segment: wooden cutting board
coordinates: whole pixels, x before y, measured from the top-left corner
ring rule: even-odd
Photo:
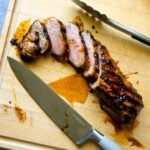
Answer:
[[[1,77],[0,100],[0,145],[11,148],[20,149],[62,149],[75,150],[79,149],[84,150],[96,150],[100,149],[93,143],[88,143],[79,148],[75,146],[67,136],[63,134],[61,130],[53,123],[35,103],[22,87],[17,80],[10,69],[7,62],[6,57],[8,55],[16,59],[18,59],[14,50],[10,45],[9,41],[10,41],[16,28],[21,21],[31,18],[33,20],[37,18],[45,18],[50,16],[54,16],[64,22],[71,21],[73,17],[80,16],[84,22],[85,28],[91,31],[98,40],[105,45],[106,45],[111,55],[114,59],[119,61],[119,65],[123,72],[126,74],[134,72],[139,72],[136,74],[130,75],[129,79],[137,90],[138,90],[143,97],[144,104],[145,106],[137,117],[138,126],[133,131],[133,136],[144,145],[145,149],[150,150],[150,122],[149,118],[150,112],[150,103],[149,99],[150,95],[149,88],[150,90],[150,48],[140,43],[135,41],[126,35],[117,31],[98,21],[93,19],[93,18],[82,11],[74,4],[69,0],[16,0],[15,5],[11,12],[13,12],[7,32],[6,37],[1,38],[4,45],[0,50],[1,54],[3,54],[1,58],[1,72],[0,77]],[[142,0],[133,1],[127,0],[117,1],[109,0],[86,0],[87,3],[96,9],[107,14],[111,18],[140,32],[150,37],[150,0]],[[73,104],[73,108],[76,110],[93,125],[93,126],[106,135],[114,139],[115,134],[114,127],[111,123],[104,121],[107,116],[100,108],[98,103],[92,101],[98,101],[98,98],[93,94],[89,93],[86,101],[84,104],[76,103]],[[60,78],[75,74],[75,70],[69,65],[59,63],[50,57],[51,58],[45,57],[47,58],[42,58],[27,66],[32,70],[47,83],[54,81]],[[20,123],[14,109],[16,103],[27,113],[27,118],[24,123]],[[120,144],[126,150],[137,150],[142,148],[135,146],[130,146],[132,142],[130,142]],[[93,24],[96,29],[91,29]]]
[[[12,13],[14,9],[15,4],[15,0],[10,0],[9,3],[8,8],[7,6],[6,16],[5,17],[3,26],[2,31],[0,35],[0,57],[1,59],[1,55],[2,55],[5,44],[5,42],[8,32],[9,26],[11,21]]]

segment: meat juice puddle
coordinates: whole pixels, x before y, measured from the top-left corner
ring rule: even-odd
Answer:
[[[82,104],[85,103],[86,100],[88,95],[89,87],[87,83],[80,74],[76,74],[69,76],[65,77],[53,82],[49,83],[48,86],[52,88],[54,91],[58,93],[62,96],[66,98],[69,103],[73,105],[74,102],[77,102]]]
[[[137,120],[133,121],[135,122],[127,126],[123,126],[119,125],[109,117],[106,117],[104,120],[105,125],[107,123],[111,123],[109,124],[113,125],[114,129],[114,133],[111,133],[110,136],[117,142],[123,145],[127,145],[130,141],[130,146],[135,146],[141,148],[145,148],[143,144],[134,137],[133,136],[133,131],[139,124],[139,122]]]

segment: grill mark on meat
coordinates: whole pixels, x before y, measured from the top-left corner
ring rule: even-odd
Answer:
[[[120,123],[120,122],[125,123],[133,122],[131,121],[134,120],[138,112],[137,109],[133,108],[135,107],[130,108],[123,105],[119,105],[121,104],[117,102],[119,101],[115,100],[113,102],[113,106],[112,103],[108,103],[107,100],[108,99],[111,97],[104,98],[103,96],[103,99],[100,100],[101,106],[101,108],[107,112],[107,113],[111,115],[114,120]],[[101,94],[103,93],[100,94],[102,95],[106,95],[106,93]],[[109,113],[108,111],[109,108]]]
[[[51,53],[56,56],[63,56],[65,52],[66,48],[66,42],[64,38],[64,35],[62,33],[63,24],[55,18],[53,17],[49,19],[48,20],[45,25],[46,25],[47,30],[49,37],[49,38],[51,42],[52,47],[51,48]]]
[[[131,103],[134,104],[136,106],[142,106],[142,105],[138,98],[133,95],[129,92],[125,90],[123,91],[122,92],[121,87],[118,86],[114,83],[110,83],[110,80],[109,82],[110,84],[108,85],[110,85],[112,89],[110,90],[113,90],[109,92],[113,92],[115,96],[119,99],[117,100],[121,102],[124,104],[127,104],[123,102],[128,101],[129,103],[133,102]],[[104,82],[105,80],[105,84],[109,84],[108,83],[105,79]]]
[[[123,113],[123,115],[126,114],[130,116],[131,115],[137,115],[137,109],[134,107],[129,107],[125,105],[124,105],[121,103],[116,99],[113,101],[115,107],[117,108],[115,109],[118,109],[120,113]]]
[[[72,23],[66,23],[66,32],[67,40],[69,48],[69,60],[74,67],[78,68],[82,68],[84,66],[85,60],[85,49],[83,44],[81,40],[79,32],[80,32],[78,26]]]
[[[113,109],[111,105],[109,105],[102,100],[100,100],[100,104],[101,108],[111,116],[112,116],[112,118],[118,122],[121,120],[123,123],[123,119],[122,121],[123,117],[120,115],[120,116],[116,114],[120,114],[119,113],[120,112],[116,113],[116,111],[114,111],[114,107]],[[117,111],[118,111],[118,110],[117,109]]]
[[[132,116],[132,119],[130,115],[125,113],[125,112],[120,114],[120,112],[118,111],[119,110],[114,107],[115,106],[110,105],[106,105],[108,104],[103,101],[100,101],[101,107],[104,111],[106,111],[111,117],[112,115],[112,117],[116,122],[120,123],[121,122],[125,124],[125,123],[129,123],[133,121],[134,118]]]
[[[98,68],[99,72],[98,70],[98,75],[97,80],[93,83],[88,84],[90,85],[90,86],[93,90],[97,88],[99,86],[99,82],[101,75],[102,71],[101,66],[102,65],[100,59],[101,61],[101,54],[100,50],[102,45],[101,46],[100,42],[97,42],[97,45],[98,57],[99,62],[97,63],[99,63]]]
[[[100,90],[101,94],[100,93],[101,101],[100,99],[101,108],[106,111],[110,116],[111,114],[111,116],[116,122],[121,123],[128,123],[132,122],[135,118],[136,117],[136,113],[134,113],[132,114],[126,111],[123,110],[125,109],[120,108],[114,104],[116,103],[114,101],[112,106],[111,100],[110,102],[109,100],[112,98],[106,95],[108,94]]]
[[[97,89],[95,89],[99,91],[100,89],[104,91],[106,93],[107,93],[108,96],[112,97],[113,100],[116,100],[116,98],[119,103],[120,101],[120,104],[124,104],[122,105],[126,104],[126,102],[132,103],[133,105],[131,106],[137,106],[137,107],[141,106],[141,103],[137,102],[138,101],[132,100],[135,98],[131,97],[130,93],[127,93],[127,90],[126,93],[121,93],[119,92],[118,94],[118,88],[115,92],[114,87],[114,85],[112,88],[112,85],[108,85],[104,80],[100,78],[99,82],[100,82],[99,88],[98,86]]]
[[[118,92],[124,90],[122,91],[127,90],[127,93],[131,93],[132,91],[134,99],[134,100],[140,103],[141,103],[141,100],[139,100],[139,94],[134,90],[136,89],[133,89],[131,84],[127,81],[123,75],[121,75],[122,73],[118,71],[118,68],[116,64],[112,58],[110,60],[110,57],[106,49],[107,48],[102,48],[103,52],[100,54],[103,54],[101,61],[102,65],[102,77],[107,83],[115,86],[115,84],[119,85],[121,88],[118,89]],[[116,82],[111,83],[112,79],[114,82],[116,79]],[[110,69],[106,71],[105,68]],[[107,77],[108,75],[109,72],[109,77]],[[105,61],[108,60],[110,61]],[[126,81],[126,85],[125,83]],[[106,53],[108,54],[105,54]]]
[[[108,104],[105,104],[110,107],[111,107],[112,110],[110,111],[115,111],[111,113],[114,114],[115,112],[117,117],[119,115],[121,116],[125,119],[120,122],[129,122],[135,118],[140,110],[143,106],[141,99],[138,99],[140,98],[136,96],[138,95],[133,93],[135,92],[130,83],[124,79],[126,78],[122,75],[122,73],[117,66],[117,65],[111,57],[110,59],[110,56],[107,50],[104,46],[101,46],[99,53],[99,61],[100,63],[99,68],[101,69],[98,80],[93,84],[91,84],[91,88],[95,90],[101,94],[99,94],[100,98],[103,92],[107,97],[109,99],[103,100],[103,101]],[[105,105],[105,111],[108,111],[108,109]],[[128,83],[125,84],[124,81]],[[116,120],[117,120],[115,116],[114,118]],[[118,115],[116,114],[119,113]],[[132,90],[132,94],[131,92]]]
[[[45,28],[44,24],[40,22],[40,26],[41,25],[43,29],[39,32],[37,32],[39,35],[39,46],[41,50],[41,52],[39,53],[44,54],[49,47],[50,44],[49,39],[46,28]],[[48,45],[45,45],[46,44]]]
[[[21,58],[26,61],[30,61],[35,58],[40,54],[41,54],[45,53],[48,49],[50,45],[49,41],[46,34],[44,33],[46,32],[43,24],[38,20],[34,21],[26,35],[25,35],[20,43],[18,43],[18,48]]]
[[[105,82],[113,87],[117,94],[119,92],[122,96],[123,94],[124,93],[130,97],[132,96],[132,97],[136,104],[141,104],[141,102],[137,96],[138,95],[132,94],[131,96],[131,89],[127,88],[123,82],[123,79],[118,77],[118,76],[110,71],[108,73],[108,71],[106,72],[105,70],[105,74],[102,70],[102,73],[101,78],[104,79]]]
[[[60,21],[58,20],[61,26],[61,30],[60,30],[63,36],[65,44],[65,51],[63,55],[63,56],[66,61],[69,56],[69,49],[67,41],[66,33],[66,29],[64,24]]]

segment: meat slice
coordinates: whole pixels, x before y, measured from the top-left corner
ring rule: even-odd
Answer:
[[[81,34],[82,34],[83,39],[85,43],[86,49],[86,55],[85,60],[86,58],[85,65],[85,72],[83,74],[87,79],[88,77],[89,82],[93,82],[97,80],[98,75],[99,71],[99,64],[98,49],[99,45],[98,47],[98,42],[97,42],[89,31],[85,32],[84,30]]]
[[[103,109],[113,117],[113,119],[120,123],[129,123],[133,121],[143,106],[142,98],[132,86],[132,84],[128,82],[123,74],[120,70],[115,62],[110,56],[107,50],[104,46],[101,45],[99,49],[99,73],[98,78],[96,82],[92,84],[90,84],[90,87],[99,95],[101,99],[100,101],[102,109]]]
[[[72,65],[77,68],[82,68],[84,66],[85,60],[85,48],[83,43],[82,42],[79,29],[78,26],[72,23],[67,23],[65,24],[66,28],[66,33],[67,41],[69,48],[69,55],[68,57],[70,58],[68,58]]]
[[[52,47],[51,48],[52,55],[53,54],[56,56],[63,56],[67,48],[66,43],[65,33],[65,29],[64,25],[60,21],[53,17],[49,19],[48,20],[45,25],[46,25],[47,33],[48,31],[49,38],[51,42]]]
[[[26,61],[31,60],[34,58],[35,58],[40,54],[41,54],[45,53],[48,49],[50,45],[48,38],[46,34],[46,31],[44,25],[38,20],[36,20],[32,25],[26,35],[25,35],[20,43],[18,43],[18,47],[21,58]]]

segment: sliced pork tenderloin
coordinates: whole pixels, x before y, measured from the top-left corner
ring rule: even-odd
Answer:
[[[35,58],[40,54],[42,54],[46,52],[49,48],[50,47],[50,43],[48,39],[47,33],[44,25],[38,20],[34,21],[33,23],[26,34],[23,38],[19,44],[18,42],[18,47],[19,53],[22,59],[26,61],[29,61]]]
[[[65,53],[67,49],[67,47],[65,28],[62,22],[61,22],[57,19],[53,17],[51,18],[49,18],[46,23],[45,25],[48,33],[49,38],[51,42],[51,53],[55,56],[59,56],[57,57],[64,56]]]
[[[66,33],[67,41],[69,49],[69,54],[68,59],[74,67],[79,68],[83,68],[85,63],[85,47],[81,38],[80,31],[78,26],[72,23],[67,23],[65,24],[66,28]]]
[[[93,82],[97,80],[99,72],[99,57],[98,55],[99,43],[97,42],[89,31],[83,31],[81,34],[85,43],[86,49],[86,53],[85,53],[86,55],[85,60],[86,58],[85,65],[85,70],[83,74],[85,78],[86,77],[87,78],[89,82]]]

